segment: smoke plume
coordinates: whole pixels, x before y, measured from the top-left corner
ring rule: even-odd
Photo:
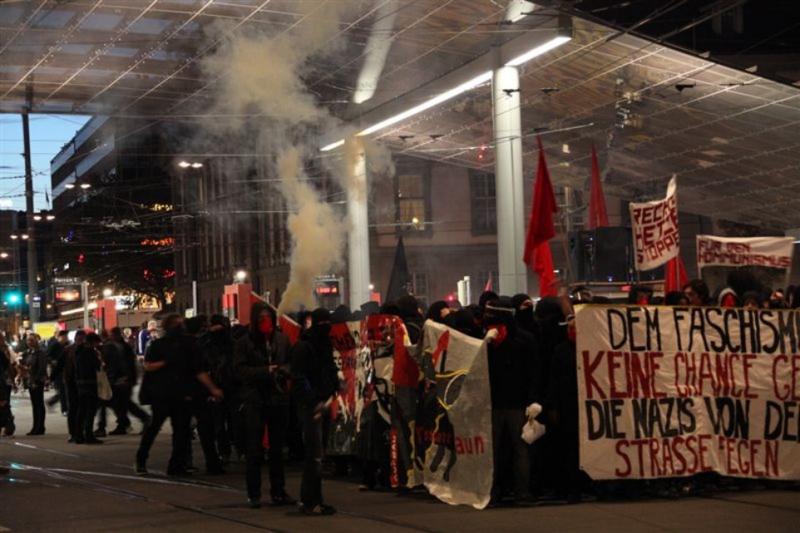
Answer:
[[[314,141],[319,131],[337,128],[336,120],[316,100],[303,81],[310,58],[334,52],[343,44],[337,39],[341,18],[350,7],[359,3],[355,0],[298,3],[307,10],[300,22],[291,29],[276,34],[239,31],[228,37],[215,53],[202,63],[206,75],[216,80],[213,119],[205,124],[204,134],[218,142],[223,140],[238,147],[252,147],[266,163],[269,174],[280,179],[278,190],[284,197],[289,211],[288,227],[293,243],[290,265],[290,280],[281,300],[279,311],[284,312],[314,305],[313,288],[315,277],[341,267],[347,226],[331,205],[321,198],[304,173],[304,160],[316,150]],[[348,185],[347,173],[336,173],[343,187]]]

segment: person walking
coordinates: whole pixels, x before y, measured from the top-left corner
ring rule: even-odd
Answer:
[[[150,423],[150,415],[132,400],[133,389],[137,381],[137,359],[131,346],[123,337],[122,330],[118,327],[110,329],[110,337],[107,343],[106,357],[109,362],[108,375],[112,389],[112,407],[117,420],[117,426],[109,435],[123,435],[127,433],[131,425],[129,413],[141,421],[143,429]],[[113,366],[109,361],[113,360]]]
[[[296,503],[286,492],[283,456],[289,417],[288,375],[289,371],[289,340],[277,327],[277,318],[273,309],[258,301],[251,309],[249,332],[236,343],[234,351],[234,368],[241,385],[241,398],[243,405],[246,459],[246,478],[248,498],[251,507],[258,508],[261,503],[261,466],[264,454],[263,444],[264,430],[266,425],[269,442],[268,456],[269,462],[270,494],[273,505],[288,505]]]
[[[87,333],[83,330],[77,330],[75,333],[73,343],[66,347],[64,353],[64,365],[62,377],[63,385],[67,401],[67,422],[69,434],[69,438],[68,442],[75,443],[83,439],[81,432],[78,425],[78,390],[75,372],[75,365],[77,349],[85,343]]]
[[[212,397],[219,399],[223,398],[224,394],[201,368],[200,355],[194,340],[185,333],[181,316],[173,313],[164,317],[162,324],[164,336],[152,341],[146,352],[144,365],[145,375],[142,386],[150,397],[148,401],[152,403],[153,414],[151,423],[144,429],[136,456],[134,469],[137,475],[147,475],[146,465],[150,450],[164,422],[169,418],[172,426],[172,450],[166,473],[171,476],[181,476],[189,474],[185,462],[189,454],[186,448],[191,445],[190,434],[191,402],[194,382],[198,381],[208,390]]]
[[[329,515],[337,513],[335,508],[323,503],[321,480],[322,461],[324,450],[323,421],[329,414],[330,401],[339,388],[337,369],[333,356],[333,348],[330,338],[331,320],[329,311],[321,308],[313,311],[310,316],[311,324],[303,333],[292,349],[290,359],[291,374],[293,382],[292,390],[297,399],[298,417],[301,423],[305,454],[301,486],[301,513],[309,515]]]
[[[97,373],[102,367],[102,361],[100,352],[101,338],[95,333],[86,335],[86,340],[75,349],[75,380],[77,387],[77,401],[78,405],[77,418],[77,435],[75,442],[79,444],[100,444],[104,442],[93,434],[93,425],[99,402],[98,393]]]
[[[47,358],[51,368],[50,381],[56,392],[46,403],[49,408],[51,408],[58,404],[63,415],[67,415],[67,398],[63,380],[64,362],[64,356],[66,347],[69,343],[68,334],[67,330],[60,330],[57,333],[54,341],[49,344],[47,348]]]
[[[22,363],[26,377],[26,384],[31,400],[33,419],[32,429],[27,433],[28,436],[43,435],[45,431],[45,413],[44,390],[47,384],[47,357],[40,345],[40,337],[34,333],[29,333],[26,338],[27,348],[23,355]]]

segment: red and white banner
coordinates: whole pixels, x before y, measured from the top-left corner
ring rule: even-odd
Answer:
[[[754,310],[708,307],[650,307],[584,305],[576,310],[580,465],[593,479],[640,479],[685,476],[711,471],[734,477],[800,480],[800,425],[797,412],[800,390],[800,312],[793,310]]]
[[[680,241],[679,236],[676,179],[674,175],[668,185],[666,197],[662,200],[640,203],[631,202],[629,205],[633,239],[635,266],[637,270],[649,270],[657,268],[678,255]]]
[[[739,267],[750,266],[758,266],[789,270],[792,264],[794,237],[720,237],[708,235],[698,235],[696,239],[697,245],[697,257],[698,269],[709,266]]]

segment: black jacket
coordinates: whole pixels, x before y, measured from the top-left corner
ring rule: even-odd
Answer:
[[[197,375],[203,371],[199,346],[194,338],[182,332],[172,332],[151,342],[144,357],[146,362],[164,361],[165,365],[160,369],[149,373],[148,379],[153,382],[149,386],[154,401],[164,401],[185,400],[198,395],[198,388]]]
[[[333,356],[333,347],[327,334],[316,333],[312,330],[304,333],[291,350],[291,373],[293,381],[292,390],[299,405],[307,407],[312,407],[317,403],[326,401],[337,392],[339,387],[338,372]]]
[[[87,344],[81,344],[75,351],[75,379],[77,386],[79,395],[97,395],[97,372],[102,367],[96,350]]]
[[[288,375],[289,367],[289,341],[287,336],[279,331],[275,331],[270,342],[261,342],[254,333],[246,334],[236,342],[234,350],[233,364],[236,377],[241,385],[240,392],[240,399],[244,402],[255,406],[272,405],[288,405],[289,401],[288,393],[279,386],[280,378],[277,374]],[[270,373],[268,368],[271,364],[279,366],[277,373]]]
[[[537,398],[536,383],[536,362],[538,358],[538,352],[535,338],[527,332],[521,329],[511,327],[508,336],[502,344],[495,346],[490,343],[488,347],[489,373],[492,405],[493,409],[524,409]]]
[[[28,349],[24,355],[24,359],[25,365],[29,367],[28,374],[28,378],[27,382],[29,387],[42,387],[47,380],[47,357],[41,349]]]
[[[550,409],[556,416],[556,425],[563,433],[578,434],[578,422],[579,416],[578,407],[577,357],[575,344],[567,340],[556,346],[551,363],[546,398],[544,405],[546,411]]]

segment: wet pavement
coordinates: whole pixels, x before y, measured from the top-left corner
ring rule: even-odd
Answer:
[[[327,501],[340,511],[333,517],[308,517],[299,514],[295,508],[265,506],[255,510],[248,508],[244,488],[244,464],[231,464],[226,475],[209,477],[201,472],[187,479],[166,478],[163,471],[169,451],[169,428],[167,423],[155,444],[146,477],[134,476],[132,466],[138,435],[108,436],[104,445],[94,446],[67,444],[65,418],[58,412],[48,411],[46,436],[24,436],[30,427],[30,406],[26,396],[16,395],[13,402],[18,436],[0,439],[0,531],[221,531],[228,533],[243,531],[418,531],[422,532],[547,531],[797,531],[800,514],[800,490],[727,491],[714,496],[583,503],[572,505],[545,504],[526,507],[506,507],[479,511],[466,507],[451,507],[423,494],[399,495],[389,492],[360,492],[354,480],[326,479],[323,488]],[[300,465],[290,464],[287,474],[287,490],[294,496],[299,492]],[[194,455],[198,464],[202,455],[198,443],[194,442]],[[265,470],[265,490],[269,486]]]

